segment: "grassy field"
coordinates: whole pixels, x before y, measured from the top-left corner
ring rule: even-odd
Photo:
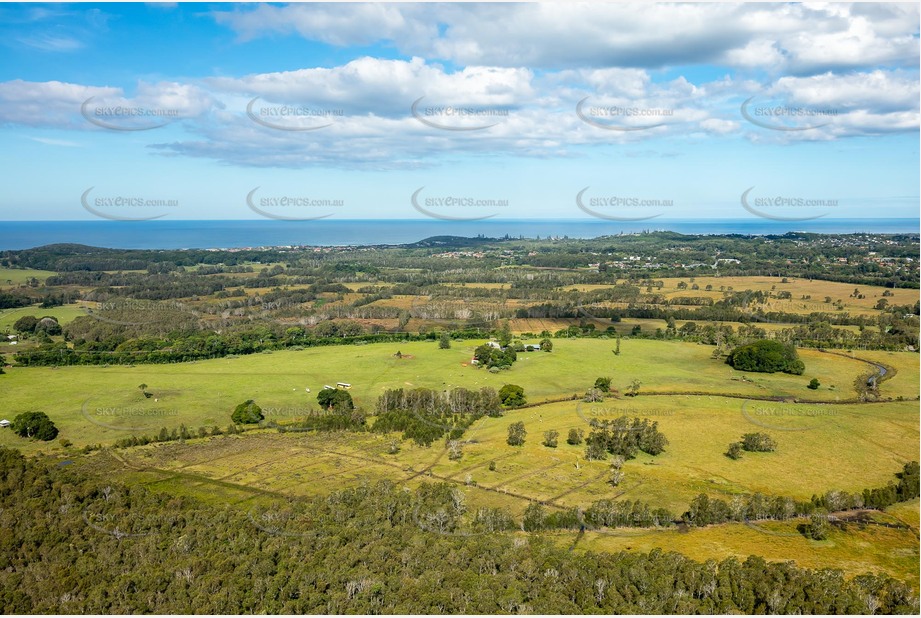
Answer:
[[[346,483],[387,478],[402,480],[446,479],[466,485],[476,481],[476,491],[520,502],[514,510],[522,512],[528,501],[539,500],[560,507],[582,505],[617,494],[681,513],[699,492],[726,498],[756,491],[806,500],[814,493],[834,489],[854,491],[886,484],[903,463],[915,457],[919,442],[916,406],[909,402],[864,406],[836,406],[821,416],[810,414],[816,406],[788,405],[782,417],[772,416],[771,425],[762,424],[754,405],[744,414],[741,401],[698,397],[639,398],[635,401],[596,404],[560,403],[509,412],[504,418],[483,418],[464,435],[464,455],[460,461],[449,461],[441,443],[425,448],[406,441],[395,456],[386,453],[393,436],[370,434],[317,435],[312,433],[257,431],[244,438],[208,439],[183,447],[176,443],[133,449],[130,456],[142,464],[166,470],[178,470],[284,493],[327,493]],[[642,454],[624,465],[625,481],[615,490],[607,482],[608,463],[584,460],[584,445],[567,445],[564,438],[571,427],[589,431],[588,418],[615,418],[624,414],[654,419],[671,443],[657,458]],[[748,454],[736,462],[722,455],[730,442],[751,431],[766,431],[779,442],[776,453]],[[522,420],[529,434],[524,447],[509,447],[505,441],[509,423]],[[558,448],[542,446],[542,433],[553,428],[562,434]],[[296,479],[306,471],[311,485],[302,485]]]
[[[683,531],[673,529],[656,531],[625,530],[609,532],[587,532],[577,546],[578,551],[647,551],[657,548],[678,552],[699,561],[720,560],[733,556],[742,561],[750,555],[758,555],[769,561],[782,562],[794,560],[800,568],[837,568],[849,577],[869,572],[884,573],[911,582],[918,591],[917,573],[919,562],[917,535],[915,531],[869,525],[861,527],[849,524],[845,530],[835,528],[825,541],[812,541],[796,531],[797,521],[783,522],[765,522],[749,525],[737,523]],[[575,534],[554,534],[562,546],[572,546]],[[893,521],[880,514],[880,520]]]
[[[48,277],[57,273],[50,271],[27,269],[16,269],[0,267],[0,289],[7,289],[13,287],[17,287],[33,277],[42,282]]]
[[[503,507],[519,518],[530,501],[542,501],[553,507],[585,506],[600,498],[639,499],[681,515],[697,492],[722,497],[759,491],[803,500],[829,489],[855,491],[888,483],[904,461],[916,458],[919,444],[917,405],[910,402],[881,404],[826,406],[825,415],[814,415],[816,406],[790,405],[771,417],[771,427],[764,427],[755,407],[744,413],[740,401],[722,398],[664,396],[589,405],[567,402],[508,412],[503,418],[483,418],[464,435],[464,454],[460,461],[450,461],[441,442],[427,448],[404,442],[399,454],[387,454],[393,435],[286,433],[262,430],[234,436],[156,445],[119,451],[120,465],[101,465],[107,475],[117,467],[126,478],[155,489],[191,495],[216,503],[230,503],[242,508],[296,496],[324,495],[347,486],[387,479],[412,489],[423,482],[451,481],[465,494],[470,510],[483,506]],[[850,575],[872,570],[907,578],[918,568],[917,535],[917,501],[895,507],[880,520],[905,524],[915,530],[851,526],[822,542],[808,541],[795,531],[796,522],[764,522],[749,526],[735,524],[682,531],[622,530],[587,533],[578,546],[583,550],[648,550],[658,547],[679,551],[700,560],[757,554],[771,560],[795,560],[803,566],[840,568]],[[588,429],[586,419],[619,416],[625,414],[655,419],[671,444],[657,457],[642,455],[624,465],[625,478],[616,489],[607,484],[608,463],[584,460],[584,446],[568,446],[562,438],[557,449],[541,445],[543,431],[556,428],[564,437],[570,427]],[[769,432],[780,443],[776,453],[747,454],[735,462],[722,455],[727,444],[744,433],[757,430]],[[504,443],[509,423],[522,419],[529,434],[523,448]],[[575,533],[558,533],[560,543],[572,543]]]
[[[508,382],[521,385],[532,402],[583,394],[599,376],[612,376],[614,388],[624,390],[634,378],[641,382],[641,395],[669,392],[698,392],[757,397],[781,397],[828,401],[853,398],[853,379],[870,367],[859,360],[808,350],[800,351],[808,371],[802,377],[783,374],[743,374],[710,357],[711,347],[696,344],[642,340],[624,340],[619,357],[612,353],[613,341],[596,339],[556,340],[553,353],[521,353],[512,371],[495,374],[467,365],[478,341],[455,342],[450,350],[439,350],[435,342],[324,347],[169,365],[10,368],[0,380],[6,416],[37,408],[49,414],[67,438],[77,444],[110,442],[129,433],[143,433],[176,426],[228,425],[230,412],[239,402],[252,398],[262,406],[293,418],[316,406],[316,394],[324,385],[349,381],[356,404],[372,410],[377,397],[384,389],[405,387],[454,388],[500,387]],[[917,370],[917,356],[905,353],[887,356],[889,364],[906,368],[883,385],[883,392],[909,392],[916,384],[909,375]],[[823,386],[815,392],[805,387],[811,377],[817,377]],[[145,398],[138,387],[144,383],[153,397]],[[397,350],[412,358],[395,358]],[[26,451],[39,447],[28,443]],[[0,437],[0,445],[11,441]]]
[[[741,292],[746,290],[778,293],[790,292],[792,299],[771,299],[757,309],[764,312],[775,311],[797,314],[807,314],[813,312],[840,312],[830,303],[824,302],[826,297],[830,297],[832,302],[843,301],[842,313],[870,315],[879,313],[874,308],[887,289],[880,286],[866,286],[820,280],[789,278],[786,284],[781,277],[760,277],[756,276],[734,277],[702,277],[693,277],[656,279],[663,282],[663,288],[652,287],[654,292],[670,299],[685,297],[707,297],[716,300],[723,298],[725,291]],[[913,305],[919,299],[917,290],[900,288],[887,290],[893,295],[886,298],[890,305]],[[598,284],[583,284],[562,287],[566,290],[589,291],[610,287]],[[855,298],[851,296],[856,287],[865,298]],[[680,282],[687,284],[686,290],[677,288]],[[690,289],[695,283],[700,289]],[[712,289],[707,292],[706,285],[711,285]]]
[[[87,315],[87,312],[83,309],[83,305],[78,303],[74,303],[58,307],[46,308],[34,306],[11,309],[0,310],[0,332],[8,331],[13,332],[13,326],[18,319],[24,316],[31,315],[39,318],[47,316],[51,316],[57,318],[58,322],[63,325],[68,323],[81,316]]]

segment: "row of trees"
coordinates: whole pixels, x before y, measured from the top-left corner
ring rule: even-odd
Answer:
[[[732,521],[783,520],[811,515],[817,512],[832,512],[866,508],[882,509],[896,503],[911,500],[919,496],[919,463],[915,461],[904,464],[902,471],[896,474],[899,483],[890,483],[883,487],[871,488],[855,493],[834,490],[806,501],[797,501],[788,497],[773,497],[758,493],[747,496],[735,496],[728,501],[701,494],[693,499],[688,510],[681,519],[690,525],[702,526]]]

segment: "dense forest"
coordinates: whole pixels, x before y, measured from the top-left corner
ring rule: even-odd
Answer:
[[[465,507],[448,485],[424,485],[410,493],[386,482],[341,491],[324,498],[254,507],[250,510],[217,506],[99,480],[72,466],[25,458],[15,451],[0,448],[0,605],[5,613],[491,613],[802,613],[807,614],[918,613],[918,600],[907,584],[872,573],[846,580],[838,571],[797,569],[792,563],[772,563],[756,557],[699,563],[670,551],[607,554],[572,552],[537,533],[451,535],[452,521]],[[503,530],[501,517],[481,512],[479,522]],[[445,533],[435,533],[428,521],[438,521]]]

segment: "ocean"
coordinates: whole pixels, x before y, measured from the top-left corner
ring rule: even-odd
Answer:
[[[0,250],[17,250],[58,243],[75,243],[99,247],[135,249],[231,248],[294,246],[323,246],[405,244],[440,235],[465,236],[545,238],[549,237],[592,238],[600,236],[666,230],[684,234],[729,234],[762,235],[799,231],[819,233],[904,233],[919,234],[920,219],[820,219],[794,223],[765,220],[671,220],[667,222],[614,222],[598,220],[491,220],[464,222],[425,220],[323,220],[298,222],[266,220],[148,221],[132,222],[104,221],[0,221]]]

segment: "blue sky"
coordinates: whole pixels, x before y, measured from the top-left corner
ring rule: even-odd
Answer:
[[[0,4],[0,163],[4,172],[0,219],[13,220],[344,218],[590,218],[725,219],[916,218],[919,205],[919,7],[911,4],[592,4],[341,4],[255,5],[175,4]]]

